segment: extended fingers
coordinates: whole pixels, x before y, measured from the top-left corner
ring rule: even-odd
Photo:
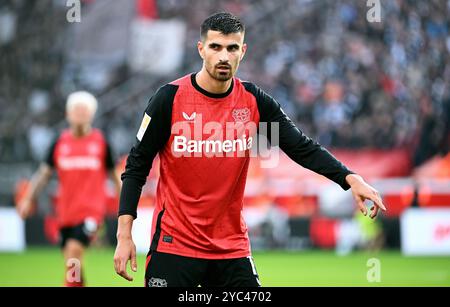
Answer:
[[[372,218],[372,219],[376,217],[378,213],[379,209],[379,207],[377,206],[373,206],[371,209],[372,213],[370,214],[370,218]]]
[[[114,265],[116,273],[124,278],[129,281],[131,281],[134,279],[127,273],[126,269],[126,265],[128,261],[128,259],[118,257],[114,259]]]
[[[137,267],[136,254],[134,251],[131,256],[131,260],[130,264],[132,271],[136,272],[137,271]]]
[[[365,205],[364,204],[364,199],[361,197],[356,197],[355,200],[359,208],[362,213],[362,214],[366,216],[367,214],[367,209]]]

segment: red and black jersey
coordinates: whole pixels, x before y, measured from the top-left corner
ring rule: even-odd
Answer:
[[[151,167],[154,158],[159,152],[160,162],[160,177],[157,188],[156,203],[152,226],[151,249],[168,253],[197,258],[214,259],[237,258],[250,256],[250,247],[246,223],[242,216],[244,191],[249,162],[249,151],[255,144],[260,122],[275,123],[279,130],[279,146],[288,156],[301,165],[327,177],[346,189],[350,188],[344,179],[351,172],[325,149],[302,133],[284,113],[277,102],[254,84],[234,78],[228,91],[222,94],[213,94],[204,90],[196,82],[194,73],[161,87],[150,100],[137,136],[137,140],[128,157],[125,171],[122,175],[123,185],[121,194],[119,215],[128,214],[136,217],[136,209],[142,188]]]
[[[104,137],[101,131],[93,128],[89,134],[82,137],[75,137],[69,129],[63,131],[51,147],[47,158],[45,162],[56,170],[59,182],[57,194],[56,215],[60,227],[70,227],[81,223],[87,218],[94,218],[98,223],[102,223],[106,208],[106,182],[107,170],[113,170],[114,166],[113,160],[109,146]]]

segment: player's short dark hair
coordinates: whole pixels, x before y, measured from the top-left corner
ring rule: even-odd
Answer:
[[[233,33],[245,32],[245,26],[238,17],[230,13],[226,12],[220,12],[214,14],[210,16],[202,23],[200,31],[200,36],[203,41],[206,37],[208,30],[217,31],[225,35]]]

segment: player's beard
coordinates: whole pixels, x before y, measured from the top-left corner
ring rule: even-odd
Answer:
[[[213,67],[206,67],[206,69],[209,75],[214,79],[224,82],[229,80],[233,77],[234,73],[234,71],[232,65],[230,64],[219,63]],[[222,66],[224,67],[228,67],[228,70],[221,70],[218,68]]]

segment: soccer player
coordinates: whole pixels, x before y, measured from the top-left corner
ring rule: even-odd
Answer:
[[[70,128],[63,131],[52,146],[45,161],[41,165],[33,177],[29,188],[17,208],[21,217],[25,219],[30,215],[34,200],[48,182],[54,169],[57,173],[59,182],[58,197],[56,208],[56,216],[60,229],[60,238],[67,271],[65,282],[65,286],[83,286],[82,261],[84,251],[94,237],[98,228],[102,223],[106,208],[106,198],[105,187],[108,171],[111,176],[119,194],[121,184],[119,176],[114,172],[114,164],[110,148],[101,131],[91,127],[97,107],[97,100],[91,93],[81,91],[73,93],[68,97],[66,105],[66,115]]]
[[[386,210],[377,191],[366,183],[361,177],[348,169],[325,149],[302,133],[286,115],[275,100],[254,84],[234,77],[247,49],[244,39],[245,29],[241,21],[234,15],[227,13],[218,13],[207,18],[201,26],[201,40],[196,44],[204,65],[200,71],[183,77],[159,88],[148,104],[135,143],[128,157],[125,171],[122,175],[122,190],[120,200],[117,237],[118,241],[114,258],[115,271],[127,280],[134,279],[127,272],[127,263],[131,259],[131,270],[136,271],[136,251],[131,234],[133,221],[136,217],[137,205],[141,191],[156,154],[160,156],[160,173],[151,233],[151,243],[146,263],[145,286],[260,286],[259,280],[251,254],[247,228],[242,216],[244,190],[249,161],[249,151],[255,142],[255,127],[261,123],[276,124],[278,131],[279,147],[295,162],[332,180],[346,190],[350,188],[361,211],[366,215],[367,211],[363,201],[367,199],[374,201],[371,217],[375,217],[378,210]],[[273,141],[272,133],[268,133],[269,141]]]

